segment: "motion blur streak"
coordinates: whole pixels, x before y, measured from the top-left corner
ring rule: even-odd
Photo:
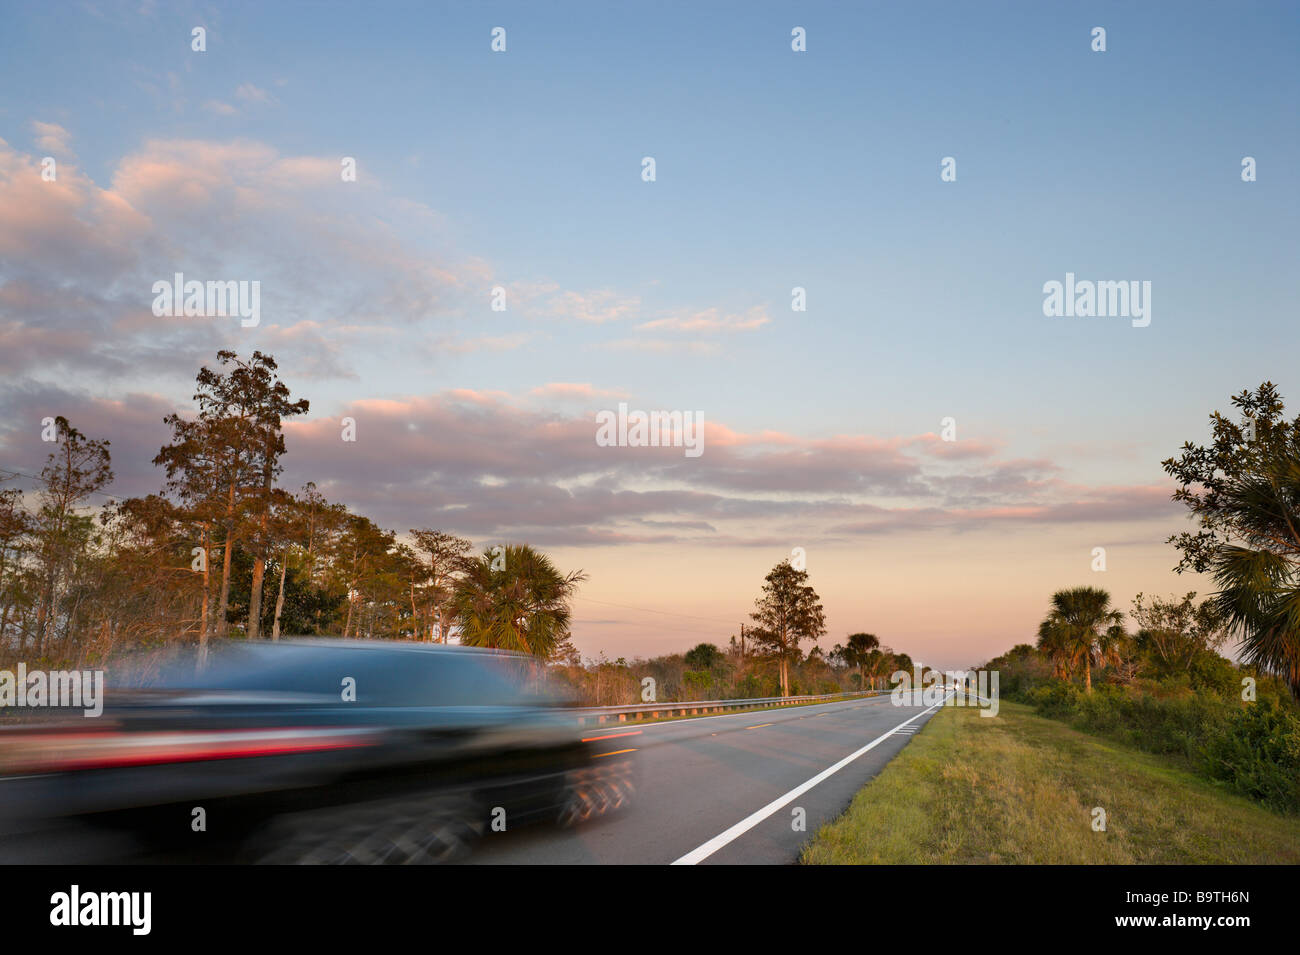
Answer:
[[[623,808],[634,793],[633,749],[598,754],[592,745],[605,737],[586,738],[550,689],[542,666],[525,655],[463,647],[333,640],[301,640],[270,643],[233,642],[214,649],[210,665],[197,673],[192,661],[178,663],[157,678],[110,686],[101,732],[86,733],[83,724],[38,717],[0,730],[0,862],[110,862],[431,863],[464,858],[501,810],[510,828],[540,821],[569,827]]]

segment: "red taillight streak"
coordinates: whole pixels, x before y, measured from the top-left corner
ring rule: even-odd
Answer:
[[[148,734],[76,734],[46,738],[56,745],[72,742],[118,747],[116,752],[70,754],[65,759],[53,754],[25,760],[19,757],[17,771],[22,772],[68,771],[243,758],[356,748],[374,745],[373,736],[345,730],[346,739],[339,739],[339,732],[324,731],[323,737],[294,736],[292,730],[257,732],[263,739],[250,739],[242,742],[230,737],[253,735],[244,732],[195,734],[219,738],[165,747],[149,745]],[[266,736],[287,737],[278,741],[265,739]],[[185,734],[168,733],[172,737]]]

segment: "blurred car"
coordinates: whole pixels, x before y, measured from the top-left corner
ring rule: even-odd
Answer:
[[[546,689],[540,665],[528,656],[464,647],[365,641],[298,640],[229,644],[216,648],[205,670],[171,671],[153,687],[108,690],[101,718],[47,719],[0,729],[0,832],[25,832],[65,819],[131,835],[151,862],[184,860],[278,863],[436,863],[459,859],[484,832],[540,821],[573,825],[623,807],[633,795],[632,765],[626,756],[600,759]]]

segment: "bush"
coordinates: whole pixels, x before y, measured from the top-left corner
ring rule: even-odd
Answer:
[[[1300,717],[1267,699],[1248,705],[1210,736],[1205,745],[1202,760],[1204,770],[1210,777],[1228,782],[1234,789],[1278,811],[1293,813],[1300,812]]]
[[[1207,737],[1230,719],[1234,708],[1216,697],[1187,694],[1164,698],[1120,691],[1094,695],[1081,701],[1073,723],[1077,728],[1115,738],[1143,751],[1176,755],[1192,760],[1198,759]]]
[[[1188,686],[1198,680],[1196,672],[1151,683],[1145,690],[1099,683],[1090,696],[1068,682],[1056,681],[1033,688],[1026,696],[1039,715],[1067,722],[1076,729],[1116,740],[1139,750],[1184,758],[1202,775],[1229,783],[1231,788],[1275,810],[1290,813],[1300,812],[1300,711],[1267,698],[1243,707],[1230,694],[1194,693]],[[1235,670],[1230,673],[1234,691],[1238,677]]]
[[[1034,706],[1039,715],[1057,719],[1068,719],[1076,712],[1078,699],[1083,694],[1072,685],[1059,680],[1033,687],[1026,695],[1027,702]]]
[[[1228,661],[1216,653],[1205,653],[1197,656],[1192,662],[1189,673],[1191,686],[1201,690],[1207,690],[1226,697],[1238,695],[1242,689],[1241,672]]]

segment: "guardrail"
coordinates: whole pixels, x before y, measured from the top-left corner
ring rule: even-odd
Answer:
[[[670,718],[674,715],[687,716],[754,708],[780,706],[853,697],[878,695],[889,691],[883,690],[849,691],[833,694],[723,700],[663,702],[626,706],[587,707],[574,711],[580,725],[585,725],[591,719],[598,725],[615,719],[619,722],[647,716],[652,719],[663,717]]]

